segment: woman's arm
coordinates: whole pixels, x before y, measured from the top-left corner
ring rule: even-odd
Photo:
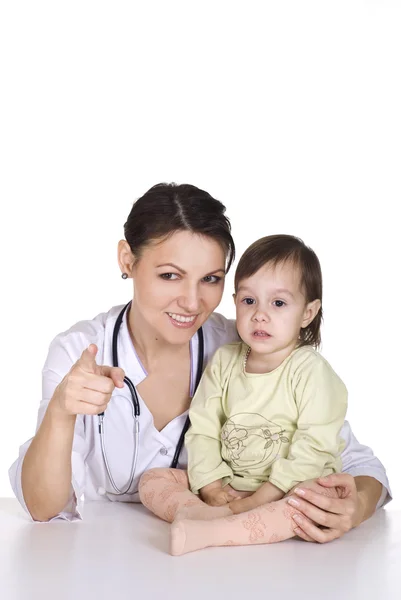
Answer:
[[[23,459],[21,471],[21,488],[26,507],[34,520],[47,521],[60,513],[65,507],[72,494],[71,487],[72,474],[71,457],[75,436],[77,444],[83,451],[83,433],[76,430],[77,415],[94,415],[105,411],[115,386],[123,387],[124,372],[120,369],[106,366],[98,366],[95,361],[97,347],[92,344],[84,351],[79,359],[70,369],[58,385],[55,369],[46,369],[44,376],[44,396],[48,397],[49,389],[54,389],[53,397],[45,408],[45,412],[37,431]],[[64,348],[57,348],[54,359],[64,360],[63,364],[57,366],[59,371],[65,362]],[[82,417],[78,417],[80,425],[82,430]],[[18,482],[14,482],[14,487],[18,489]]]
[[[343,496],[336,505],[336,513],[333,518],[329,513],[334,511],[333,503],[329,504],[326,512],[324,501],[319,495],[307,493],[307,504],[302,504],[301,512],[306,516],[314,514],[316,523],[324,527],[328,519],[332,521],[329,530],[322,535],[322,530],[318,528],[303,524],[299,536],[310,541],[326,542],[339,537],[371,516],[384,498],[384,494],[391,500],[391,494],[389,484],[384,466],[368,446],[360,444],[354,435],[348,422],[346,420],[341,431],[341,437],[345,440],[346,445],[341,455],[343,466],[343,473],[330,476],[322,480],[322,484],[326,486],[344,486]],[[340,477],[342,483],[338,482]]]
[[[366,520],[374,514],[382,493],[383,487],[381,483],[372,477],[366,476],[356,476],[354,479],[356,485],[359,501],[359,513],[361,517],[359,524]]]
[[[76,416],[64,414],[57,409],[57,398],[54,397],[45,414],[42,422],[26,453],[22,466],[21,477],[22,490],[26,506],[33,519],[37,521],[47,521],[61,512],[67,504],[71,491],[71,481],[72,475],[71,458]]]
[[[374,479],[382,485],[382,496],[380,500],[378,506],[382,505],[384,501],[391,501],[391,493],[389,483],[384,466],[374,454],[370,447],[364,445],[359,442],[353,433],[349,423],[345,420],[340,436],[345,440],[346,444],[344,449],[341,455],[341,459],[343,464],[342,471],[351,475],[355,478],[364,476]]]

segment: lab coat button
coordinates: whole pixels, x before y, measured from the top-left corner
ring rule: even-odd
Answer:
[[[167,448],[163,447],[160,450],[160,454],[164,456],[165,456],[169,453],[168,452]]]

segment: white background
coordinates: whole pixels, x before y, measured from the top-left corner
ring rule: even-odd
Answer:
[[[398,2],[362,1],[214,1],[122,2],[117,1],[15,2],[1,4],[0,20],[1,92],[0,98],[1,140],[1,344],[0,497],[12,494],[6,471],[17,455],[18,445],[33,435],[41,392],[41,370],[51,338],[76,322],[93,316],[129,299],[132,284],[121,281],[116,259],[116,246],[133,201],[155,183],[163,181],[189,182],[205,189],[226,204],[239,254],[255,239],[273,232],[300,235],[320,255],[324,276],[324,311],[323,352],[349,388],[349,419],[359,440],[371,446],[387,468],[395,495],[400,497],[400,315],[399,220],[401,148],[401,14]],[[233,317],[231,274],[220,311]]]

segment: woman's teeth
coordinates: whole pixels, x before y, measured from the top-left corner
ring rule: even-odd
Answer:
[[[185,323],[189,323],[194,321],[196,317],[196,316],[189,317],[185,317],[174,313],[167,313],[170,317],[179,322]]]

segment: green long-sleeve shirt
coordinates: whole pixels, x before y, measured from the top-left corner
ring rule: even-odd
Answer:
[[[216,353],[206,368],[190,409],[191,428],[186,435],[186,445],[188,452],[188,473],[192,491],[197,494],[201,488],[219,479],[238,490],[254,491],[267,481],[286,492],[299,482],[342,470],[340,454],[345,444],[339,435],[347,409],[347,389],[325,359],[309,345],[295,350],[281,365],[271,372],[263,374],[245,373],[244,362],[247,346],[241,342],[223,346]]]

